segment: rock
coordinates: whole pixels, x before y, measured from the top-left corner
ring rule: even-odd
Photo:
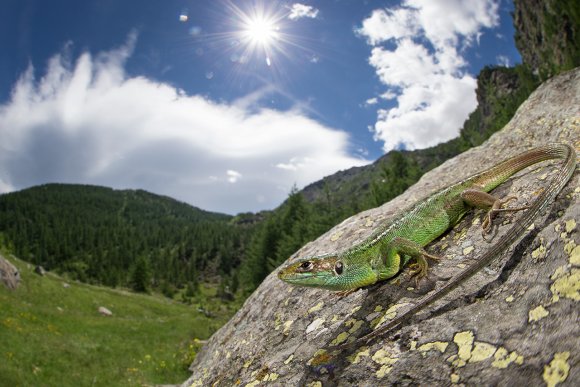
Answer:
[[[537,385],[556,380],[577,383],[580,379],[579,355],[580,341],[579,309],[580,293],[580,202],[579,175],[578,170],[557,198],[534,222],[534,227],[489,265],[445,297],[419,313],[410,321],[389,334],[348,351],[332,352],[330,345],[355,339],[371,331],[374,326],[420,301],[432,289],[439,288],[461,268],[472,263],[493,245],[520,215],[516,213],[504,214],[491,243],[481,237],[481,212],[469,213],[457,227],[428,247],[429,252],[445,257],[440,263],[433,264],[430,274],[417,290],[407,270],[394,281],[388,281],[359,290],[343,298],[325,290],[291,287],[276,278],[276,271],[268,276],[233,318],[214,335],[199,353],[191,367],[193,374],[183,385],[241,385],[268,381],[278,385],[446,385],[454,383],[470,385]],[[580,72],[580,67],[542,84],[520,108],[509,124],[485,143],[450,160],[425,175],[403,194],[380,207],[353,216],[298,251],[290,260],[306,255],[343,250],[371,234],[380,222],[392,220],[399,211],[434,191],[532,147],[550,142],[565,142],[580,147]],[[500,196],[513,195],[518,197],[518,204],[532,202],[537,194],[549,185],[558,163],[547,162],[525,169],[493,192]]]
[[[19,271],[16,267],[1,255],[0,256],[0,281],[9,289],[14,290],[18,287],[21,280]]]
[[[66,288],[70,288],[70,284],[65,282],[64,284],[63,282],[63,287]]]
[[[107,308],[102,306],[98,308],[98,311],[101,315],[109,317],[113,315],[113,313]]]
[[[46,273],[45,269],[42,266],[38,265],[37,265],[34,270],[35,273],[41,276],[44,276]]]

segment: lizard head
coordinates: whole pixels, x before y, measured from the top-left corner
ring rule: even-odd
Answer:
[[[360,265],[349,265],[339,256],[325,256],[321,257],[306,258],[287,265],[278,272],[278,278],[293,285],[322,288],[330,290],[342,291],[353,289],[367,285],[375,281],[375,275],[370,269]]]

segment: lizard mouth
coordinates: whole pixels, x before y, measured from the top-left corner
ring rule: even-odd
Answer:
[[[295,285],[306,286],[319,287],[323,286],[326,282],[326,277],[323,273],[319,273],[311,271],[305,272],[298,272],[292,267],[287,267],[279,271],[277,275],[279,279],[285,282]]]

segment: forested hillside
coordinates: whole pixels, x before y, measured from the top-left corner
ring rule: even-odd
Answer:
[[[139,190],[126,190],[120,191],[102,187],[78,185],[50,184],[0,196],[0,242],[22,259],[68,275],[74,279],[113,286],[121,285],[144,291],[153,285],[169,295],[178,287],[189,285],[194,291],[201,276],[206,280],[218,275],[227,282],[242,256],[251,227],[232,224],[230,216],[206,212],[175,200]]]

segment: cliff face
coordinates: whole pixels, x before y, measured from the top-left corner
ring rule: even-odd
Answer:
[[[580,3],[575,0],[514,0],[514,25],[516,30],[515,41],[524,63],[528,66],[544,80],[562,71],[568,70],[580,65]]]
[[[428,248],[431,253],[444,256],[417,289],[406,271],[396,279],[361,289],[343,298],[324,290],[291,287],[277,279],[275,272],[268,276],[235,316],[210,339],[191,367],[193,374],[184,386],[265,384],[280,385],[448,385],[454,383],[474,385],[563,383],[572,385],[580,379],[579,357],[580,337],[579,315],[580,247],[580,204],[579,175],[578,170],[558,197],[518,241],[492,263],[458,288],[391,334],[346,352],[331,351],[329,345],[353,340],[373,330],[375,326],[410,307],[447,282],[459,269],[474,262],[491,245],[481,237],[480,213],[470,214],[455,228]],[[437,190],[531,147],[555,141],[572,144],[580,151],[580,68],[553,78],[538,88],[520,108],[508,125],[483,144],[452,159],[425,175],[403,194],[382,206],[353,216],[298,251],[290,260],[307,255],[343,250],[371,234],[379,223],[393,220],[402,209]],[[549,186],[558,164],[543,163],[524,170],[494,191],[499,196],[517,196],[520,204],[533,201],[538,192]],[[493,244],[518,218],[518,213],[502,216]]]

